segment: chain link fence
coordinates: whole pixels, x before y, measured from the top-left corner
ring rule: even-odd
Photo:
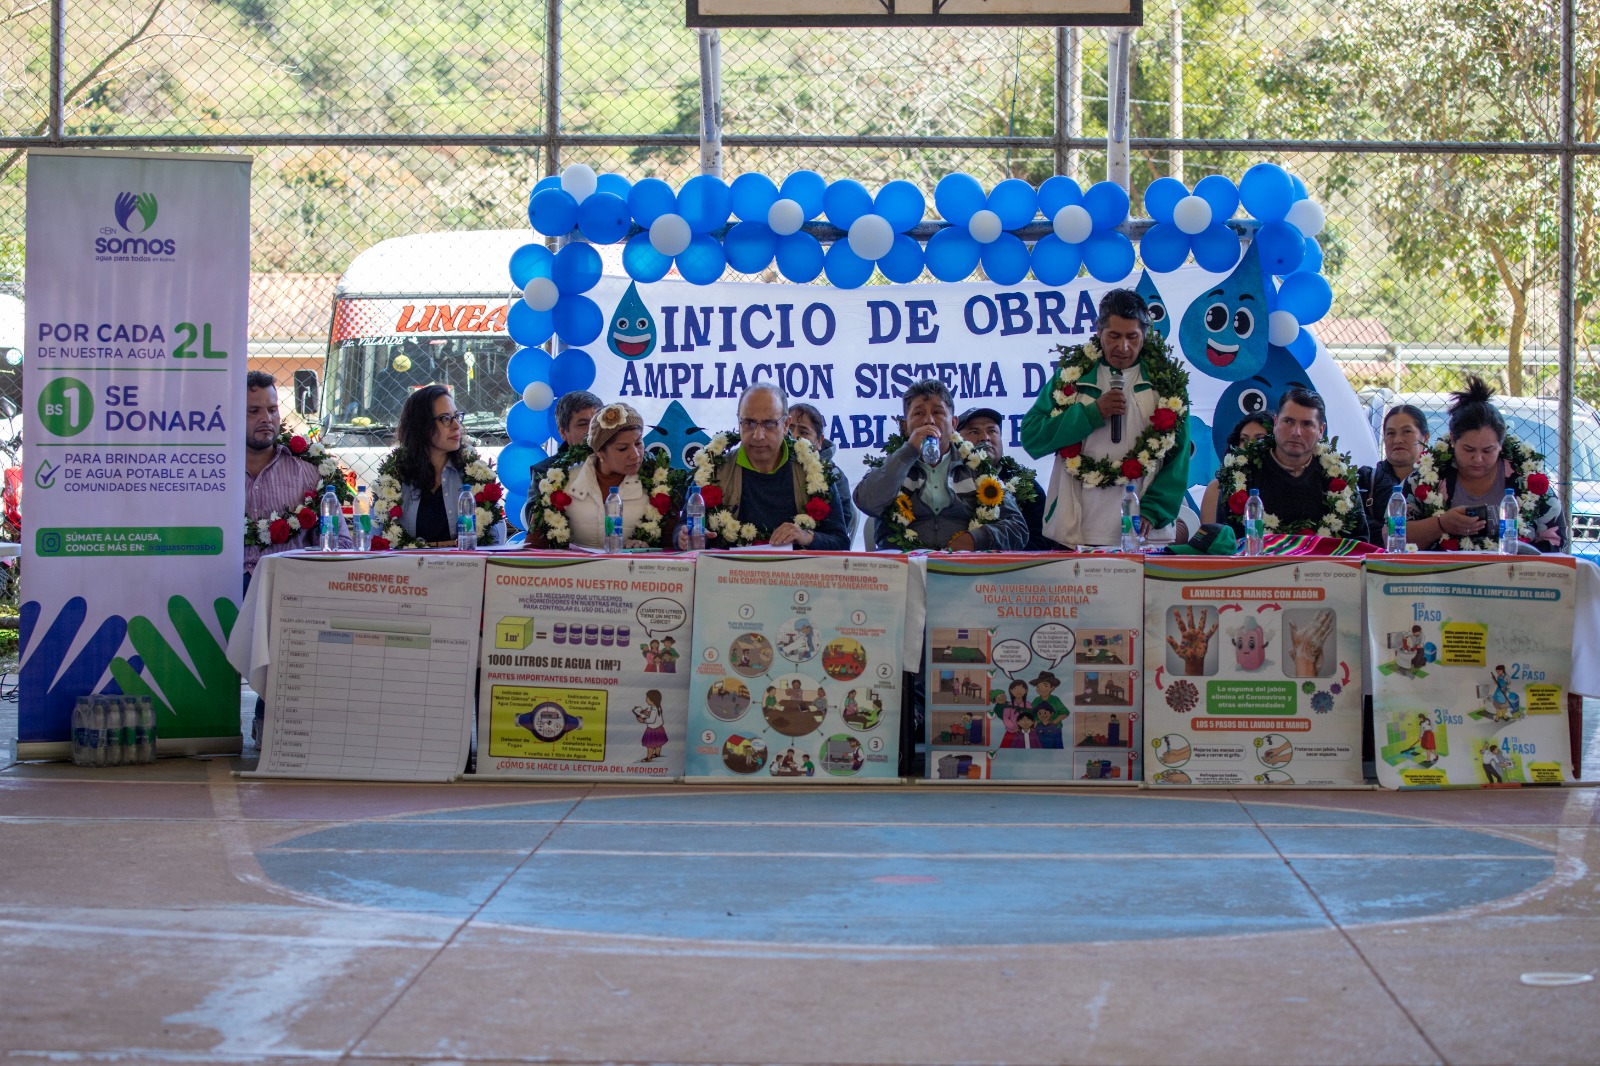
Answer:
[[[23,296],[26,148],[38,146],[244,151],[254,156],[251,364],[289,381],[296,371],[323,371],[336,280],[360,252],[387,238],[424,231],[526,228],[526,195],[536,180],[570,163],[678,184],[701,170],[702,49],[678,2],[571,0],[550,5],[472,0],[0,0],[0,299]],[[1555,459],[1561,413],[1570,397],[1574,511],[1600,513],[1600,327],[1595,310],[1600,183],[1595,92],[1600,25],[1593,0],[1357,0],[1335,7],[1298,0],[1151,0],[1129,50],[1130,183],[1137,216],[1142,189],[1157,177],[1234,176],[1262,158],[1288,166],[1327,209],[1324,268],[1335,294],[1333,315],[1314,327],[1356,387],[1379,407],[1394,394],[1441,394],[1480,372],[1513,397]],[[802,167],[869,186],[904,177],[929,192],[944,173],[964,170],[984,183],[1068,173],[1086,184],[1107,176],[1107,31],[1012,28],[944,30],[722,30],[718,40],[723,172],[780,175]],[[20,398],[18,352],[5,352],[3,391]]]

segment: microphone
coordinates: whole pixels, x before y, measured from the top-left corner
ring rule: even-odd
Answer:
[[[1123,435],[1124,418],[1123,414],[1113,415],[1110,421],[1111,443],[1120,443]],[[1108,387],[1121,393],[1124,383],[1124,379],[1121,369],[1112,369]]]

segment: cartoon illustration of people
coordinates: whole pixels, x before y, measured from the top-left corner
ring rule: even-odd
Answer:
[[[853,722],[861,712],[856,697],[856,690],[852,689],[847,691],[842,710],[842,716],[848,722]]]
[[[1426,713],[1419,713],[1418,717],[1419,733],[1419,740],[1418,745],[1421,750],[1421,765],[1425,767],[1431,767],[1438,761],[1437,746],[1437,740],[1433,724]]]
[[[801,768],[804,776],[811,777],[815,775],[815,765],[809,754],[802,755],[802,763]]]
[[[968,713],[964,715],[963,721],[966,731],[967,744],[981,746],[984,741],[984,722],[982,717]]]
[[[1270,637],[1253,617],[1247,617],[1239,627],[1228,631],[1229,638],[1235,650],[1237,668],[1246,671],[1260,670],[1265,663],[1265,654]]]
[[[1020,679],[1012,680],[1008,688],[1008,699],[993,707],[991,714],[1001,719],[1004,735],[1002,739],[1001,747],[1019,746],[1007,739],[1017,732],[1019,715],[1031,710],[1027,697],[1028,683]]]
[[[1029,710],[1018,714],[1016,721],[1016,729],[1006,733],[1002,741],[1002,748],[1024,748],[1037,749],[1043,747],[1036,731],[1036,719],[1033,711]]]
[[[798,679],[793,679],[788,684],[785,695],[785,700],[790,701],[796,704],[795,711],[799,710],[804,701],[802,682]]]
[[[1512,691],[1505,665],[1497,665],[1494,670],[1493,679],[1495,689],[1491,697],[1494,713],[1494,722],[1511,721],[1520,710],[1520,698]]]
[[[779,702],[777,689],[775,685],[769,685],[766,690],[763,705],[763,711],[769,715],[777,710]]]
[[[632,712],[636,718],[645,728],[640,742],[647,752],[641,762],[649,762],[662,757],[662,749],[669,739],[664,727],[664,717],[662,707],[662,695],[660,691],[652,689],[645,693],[645,707],[635,707]]]
[[[848,741],[851,764],[852,771],[858,771],[864,766],[864,755],[862,747],[859,741],[852,736]]]
[[[820,716],[826,715],[829,709],[829,704],[825,692],[819,684],[817,693],[812,705],[815,713]]]
[[[1488,783],[1496,784],[1505,783],[1501,770],[1501,753],[1499,747],[1492,741],[1485,741],[1480,751],[1480,762]]]
[[[806,661],[815,654],[815,641],[811,624],[807,618],[799,618],[794,621],[792,631],[781,639],[781,648],[785,655],[793,661]]]
[[[1047,671],[1042,671],[1031,683],[1037,694],[1031,705],[1034,719],[1038,726],[1037,747],[1064,748],[1062,728],[1071,711],[1052,693],[1060,687],[1060,681],[1055,675]]]
[[[645,672],[658,672],[659,670],[661,644],[659,640],[652,639],[647,645],[640,645],[645,664],[644,668]]]
[[[1410,632],[1404,635],[1395,651],[1396,668],[1405,676],[1413,676],[1425,663],[1425,643],[1420,625],[1413,625]]]
[[[681,657],[675,646],[675,638],[669,636],[662,639],[658,659],[659,668],[660,672],[676,673],[676,661]]]

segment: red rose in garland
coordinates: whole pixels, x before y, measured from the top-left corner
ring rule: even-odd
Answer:
[[[564,491],[559,490],[551,494],[551,505],[559,511],[564,511],[572,502],[572,497]]]
[[[1231,512],[1237,515],[1243,515],[1248,498],[1248,492],[1243,490],[1235,492],[1228,497],[1228,505]]]
[[[1082,451],[1082,443],[1071,444],[1058,450],[1058,455],[1064,459],[1069,459],[1081,455]]]
[[[665,493],[655,493],[650,498],[650,505],[659,513],[664,515],[669,511],[671,504],[670,497]]]
[[[708,485],[703,488],[701,493],[703,501],[708,509],[717,507],[721,505],[723,498],[723,493],[720,487],[715,485]]]
[[[298,522],[302,529],[311,529],[316,528],[318,521],[318,514],[309,507],[303,507],[298,512],[296,516]]]
[[[831,510],[831,505],[823,499],[814,497],[807,502],[805,509],[806,513],[815,521],[820,522],[827,517]]]
[[[1132,480],[1137,479],[1142,477],[1144,473],[1144,466],[1137,459],[1129,458],[1123,461],[1120,468],[1120,472],[1123,477]]]
[[[269,535],[273,544],[280,544],[286,542],[292,534],[291,528],[285,519],[277,519],[269,524]]]
[[[1530,493],[1543,496],[1549,489],[1550,483],[1548,476],[1541,472],[1536,472],[1529,475],[1527,479],[1527,487]]]
[[[371,542],[372,551],[384,551],[389,549],[390,543],[387,538],[374,536]]]
[[[298,455],[305,453],[309,447],[309,442],[306,437],[299,435],[295,435],[290,438],[288,445],[293,454]]]
[[[493,481],[484,487],[483,494],[487,502],[496,502],[503,498],[505,490],[502,484],[498,481]]]
[[[1177,423],[1177,414],[1169,408],[1162,407],[1154,411],[1151,418],[1151,424],[1158,430],[1165,431],[1173,429]]]
[[[1418,484],[1414,490],[1415,497],[1420,501],[1425,501],[1430,493],[1430,486],[1423,484]]]
[[[1346,488],[1348,484],[1347,480],[1342,478],[1333,478],[1328,483],[1328,491],[1339,492]]]

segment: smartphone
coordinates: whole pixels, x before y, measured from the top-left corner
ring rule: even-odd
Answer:
[[[1468,516],[1482,521],[1486,523],[1490,521],[1489,507],[1486,505],[1481,505],[1466,508],[1465,512]]]

